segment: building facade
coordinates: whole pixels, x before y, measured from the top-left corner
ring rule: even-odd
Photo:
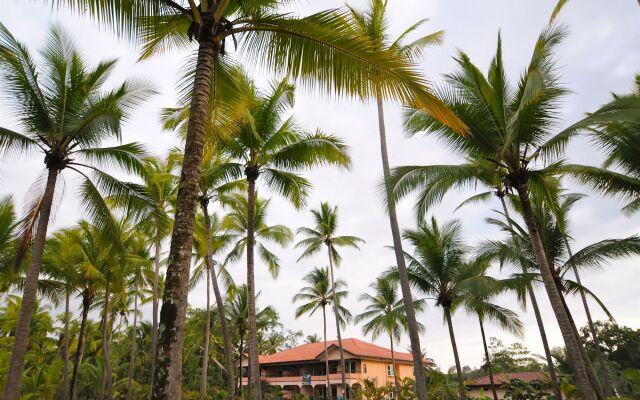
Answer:
[[[260,378],[271,385],[279,387],[283,390],[285,399],[290,399],[300,392],[310,398],[323,398],[327,396],[327,371],[333,399],[345,395],[345,389],[342,385],[339,349],[336,341],[329,341],[328,348],[329,371],[326,370],[324,346],[324,342],[310,343],[270,355],[263,355],[259,356],[260,368]],[[359,340],[350,338],[342,340],[344,353],[347,391],[359,386],[366,380],[372,381],[378,387],[394,385],[396,374],[400,380],[406,377],[413,377],[413,361],[411,353],[394,352],[396,367],[394,372],[392,360],[391,350],[386,348]],[[247,360],[243,360],[243,385],[247,384],[246,372]],[[425,365],[432,364],[432,360],[424,359]]]

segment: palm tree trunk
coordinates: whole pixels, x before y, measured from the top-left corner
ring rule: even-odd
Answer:
[[[341,381],[343,393],[343,397],[346,398],[347,390],[345,370],[344,350],[342,344],[341,328],[338,305],[336,299],[335,281],[334,272],[333,259],[331,251],[331,247],[329,244],[327,247],[328,251],[330,271],[330,275],[331,283],[332,293],[331,293],[336,324],[337,337],[338,343],[341,367]]]
[[[213,259],[213,254],[211,242],[211,225],[207,204],[202,204],[203,209],[207,244],[207,261],[216,303],[219,320],[223,338],[223,342],[225,362],[226,374],[229,392],[229,399],[235,400],[235,389],[234,368],[231,341],[225,311],[224,304],[218,283],[215,271],[215,263]]]
[[[492,368],[491,361],[487,345],[483,322],[482,318],[479,317],[479,321],[485,356],[489,377],[493,398],[494,400],[498,400],[498,397],[495,384],[494,379]]]
[[[595,351],[601,371],[603,382],[602,382],[605,395],[609,396],[613,396],[614,394],[611,388],[604,355],[601,349],[600,344],[590,310],[586,296],[584,292],[580,292],[581,298],[586,315],[590,333],[594,342]],[[564,242],[570,259],[573,259],[573,254],[567,238],[568,237],[564,236]],[[576,278],[577,284],[582,285],[579,273],[575,265],[572,265],[572,269]]]
[[[74,359],[74,365],[70,388],[70,396],[71,400],[77,400],[77,387],[79,368],[82,361],[84,349],[84,344],[86,333],[89,309],[93,300],[93,290],[89,288],[83,292],[82,309],[82,314],[79,334],[78,337],[78,342]]]
[[[401,386],[399,378],[397,372],[395,357],[394,345],[394,341],[391,333],[389,336],[390,341],[390,345],[392,365],[394,381],[395,385],[394,389],[395,395],[396,393],[395,399],[399,399],[400,397],[400,388]]]
[[[549,265],[547,261],[543,246],[531,204],[528,191],[528,186],[526,180],[522,179],[518,184],[516,188],[519,196],[523,212],[524,219],[527,226],[536,260],[553,310],[559,325],[565,344],[574,372],[577,388],[583,400],[592,400],[596,398],[591,387],[585,363],[580,352],[580,346],[573,332],[569,318],[563,305],[561,297],[555,285],[554,279]]]
[[[580,353],[584,361],[589,380],[594,390],[596,395],[599,400],[606,400],[606,396],[601,384],[589,357],[584,347],[581,343],[580,335],[565,298],[559,280],[556,280],[556,287],[560,296],[565,311],[569,319],[573,333],[579,346]]]
[[[539,330],[546,359],[549,372],[550,379],[552,383],[554,392],[556,399],[561,400],[563,399],[559,380],[555,368],[542,317],[540,311],[535,293],[531,285],[527,284],[527,291],[529,295],[531,304]],[[510,215],[504,199],[504,195],[499,195],[502,207],[510,229],[513,229]],[[523,265],[523,273],[527,273],[526,269]]]
[[[64,353],[63,376],[62,399],[66,399],[68,395],[69,385],[68,378],[69,354],[69,336],[70,314],[70,296],[71,292],[68,287],[65,292],[65,306],[64,329]]]
[[[159,330],[161,334],[158,341],[152,399],[157,400],[181,399],[182,373],[182,359],[187,302],[188,286],[198,188],[201,174],[201,166],[204,144],[204,132],[207,121],[215,58],[217,54],[217,46],[210,37],[200,40],[197,59],[182,169],[177,198],[177,203],[162,304]]]
[[[249,384],[251,387],[251,399],[256,400],[262,400],[259,363],[259,354],[257,337],[255,281],[254,258],[255,232],[255,184],[258,174],[258,170],[247,170],[248,190],[248,214],[247,237],[247,273],[248,303],[248,317],[249,327],[248,331],[249,353],[249,360],[251,375],[249,378]]]
[[[23,291],[22,302],[15,333],[13,346],[3,396],[4,400],[19,400],[25,354],[29,344],[31,321],[36,302],[37,289],[44,248],[58,173],[58,169],[52,168],[48,170],[47,180],[44,192],[40,202],[40,211],[38,217],[37,226],[31,250],[31,261],[27,271]]]
[[[408,329],[413,358],[416,393],[418,400],[427,400],[427,392],[423,361],[419,333],[404,255],[395,204],[388,182],[390,175],[390,170],[387,147],[385,122],[384,117],[383,101],[381,95],[377,94],[377,105],[381,154],[385,184],[386,194],[388,205],[389,218],[393,241],[394,252],[399,273],[400,282],[407,319]]]
[[[325,366],[326,385],[327,391],[327,399],[331,400],[332,396],[330,383],[329,364],[328,350],[327,341],[327,331],[326,310],[324,305],[322,306],[323,314],[323,318],[324,340]]]
[[[103,389],[103,393],[102,398],[106,397],[108,400],[112,400],[112,372],[110,358],[109,322],[109,316],[108,318],[110,293],[109,282],[107,281],[106,285],[102,325],[102,346],[104,362]]]
[[[134,293],[134,310],[132,331],[131,338],[131,345],[130,360],[128,376],[127,400],[132,400],[132,383],[134,378],[135,366],[136,347],[137,331],[137,320],[138,304],[138,300],[137,293]]]
[[[553,385],[554,393],[557,399],[562,400],[563,398],[559,380],[555,368],[544,324],[534,291],[530,284],[527,289],[534,314],[539,330],[542,342],[550,378]]]
[[[446,307],[444,308],[445,318],[447,323],[455,361],[458,380],[459,400],[465,400],[466,396],[466,392],[462,373],[461,364],[459,358],[457,346],[451,318],[450,310]]]
[[[200,395],[201,400],[205,400],[207,392],[208,364],[209,360],[209,349],[210,335],[211,318],[210,295],[210,266],[209,257],[207,257],[206,266],[206,322],[204,340],[204,346],[201,372]],[[207,241],[209,241],[209,237],[207,235]]]
[[[242,395],[242,371],[243,367],[242,365],[244,356],[243,351],[244,353],[244,335],[240,335],[239,354],[239,362],[240,368],[239,367],[238,385],[238,390]]]
[[[159,307],[158,294],[160,267],[161,245],[161,237],[160,230],[157,228],[155,241],[154,268],[152,295],[152,319],[151,342],[151,360],[150,383],[149,398],[151,398],[153,392],[155,371],[156,367],[156,359],[158,336],[158,309]]]

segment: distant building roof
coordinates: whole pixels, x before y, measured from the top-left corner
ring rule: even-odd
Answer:
[[[539,381],[548,381],[547,373],[542,372],[511,372],[507,373],[497,373],[493,374],[495,385],[501,385],[507,383],[513,379],[519,379],[526,383],[538,380]],[[489,376],[487,375],[472,380],[466,381],[465,385],[470,387],[477,386],[490,386]]]
[[[260,355],[259,362],[261,364],[282,363],[317,360],[321,356],[324,351],[324,342],[318,342],[316,343],[309,343],[269,355]],[[386,359],[391,360],[391,350],[386,348],[356,339],[352,338],[342,339],[342,342],[344,351],[360,357],[371,358]],[[394,351],[394,356],[397,361],[412,362],[412,354],[403,352]],[[329,347],[338,346],[338,342],[336,340],[326,342]],[[424,359],[425,363],[432,363],[433,361],[429,359]]]

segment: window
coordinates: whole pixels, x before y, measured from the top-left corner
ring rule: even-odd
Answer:
[[[345,372],[348,373],[356,373],[356,361],[346,361],[345,364]]]
[[[394,376],[393,365],[387,365],[387,375],[390,376]]]
[[[366,364],[362,364],[362,372],[365,374],[367,374],[367,366]]]

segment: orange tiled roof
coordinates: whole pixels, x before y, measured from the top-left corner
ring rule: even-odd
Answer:
[[[542,372],[512,372],[508,373],[497,373],[493,374],[494,378],[494,382],[498,385],[506,383],[513,379],[517,379],[521,380],[526,383],[537,380],[544,381],[548,380],[546,373]],[[465,386],[490,386],[489,376],[487,375],[465,382]]]
[[[318,359],[324,351],[324,342],[309,343],[276,353],[269,355],[261,355],[259,358],[259,364],[281,363],[303,361],[310,361]],[[364,357],[387,359],[391,360],[391,351],[389,349],[356,339],[352,338],[348,338],[342,340],[344,350],[354,355]],[[412,355],[409,353],[394,351],[395,360],[412,362]],[[327,346],[337,346],[338,342],[336,340],[327,342]],[[424,362],[431,363],[428,359]]]

